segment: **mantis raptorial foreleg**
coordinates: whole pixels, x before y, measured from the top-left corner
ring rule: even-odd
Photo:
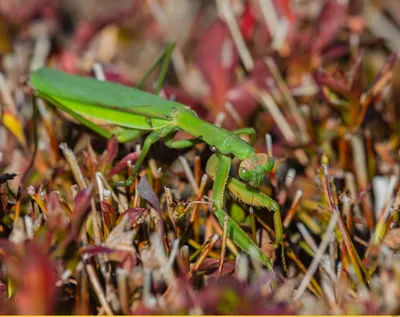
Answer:
[[[230,170],[231,164],[232,159],[230,157],[217,153],[213,155],[216,161],[216,167],[214,181],[212,199],[213,199],[214,207],[217,209],[222,209],[224,200],[224,193],[226,185]]]
[[[273,216],[275,231],[275,242],[278,247],[279,244],[282,248],[282,256],[284,261],[283,246],[283,229],[279,205],[278,206],[277,202],[257,189],[249,186],[228,175],[225,184],[225,186],[237,200],[247,205],[261,208],[265,208],[273,212]],[[218,181],[219,177],[218,176],[221,172],[226,170],[223,167],[221,170],[221,165],[223,161],[226,161],[225,165],[228,166],[228,161],[222,158],[219,154],[214,154],[207,162],[206,172],[212,179]],[[214,192],[213,195],[213,199],[217,199],[218,207],[221,203],[221,196],[223,193],[220,189],[222,185],[217,183],[218,187],[214,197]],[[216,215],[221,222],[222,213],[218,212]],[[220,184],[223,180],[219,180]]]
[[[221,154],[217,153],[213,155],[214,164],[216,162],[216,167],[213,180],[214,178],[213,192],[212,196],[215,215],[221,225],[224,223],[224,218],[228,216],[228,225],[227,236],[231,239],[241,248],[249,254],[254,255],[264,263],[268,268],[272,268],[271,262],[260,249],[256,246],[252,240],[241,228],[223,209],[224,195],[226,185],[228,180],[231,163],[231,158]]]

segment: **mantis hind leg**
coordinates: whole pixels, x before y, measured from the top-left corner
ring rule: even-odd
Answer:
[[[175,43],[171,42],[173,43],[169,43],[162,53],[159,56],[156,61],[139,81],[136,86],[136,88],[140,89],[145,81],[156,68],[162,63],[161,69],[158,80],[157,81],[157,85],[155,90],[155,94],[158,95],[161,90],[163,82],[165,77],[171,60],[171,56],[175,47]]]
[[[216,171],[214,179],[213,191],[212,195],[215,215],[222,227],[224,224],[224,220],[227,216],[228,221],[227,236],[238,246],[244,251],[262,263],[270,269],[272,269],[272,265],[271,262],[254,242],[228,214],[223,209],[223,201],[226,184],[228,180],[231,163],[231,158],[227,156],[217,153],[214,157],[216,161]]]
[[[32,103],[33,101],[33,126],[34,132],[33,130],[34,146],[34,150],[30,161],[28,167],[25,171],[22,177],[22,182],[23,184],[29,172],[33,166],[34,164],[38,149],[38,114],[37,97],[33,95]]]
[[[115,127],[111,132],[116,138],[118,142],[123,143],[135,140],[144,135],[144,134],[148,132],[144,130],[128,129],[128,128]]]

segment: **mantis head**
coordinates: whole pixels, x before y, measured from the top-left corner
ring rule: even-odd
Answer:
[[[239,177],[244,181],[248,182],[251,186],[256,187],[260,185],[263,180],[264,176],[271,171],[274,165],[274,161],[271,157],[266,154],[262,153],[258,153],[253,155],[248,158],[244,159],[240,164],[239,169]]]

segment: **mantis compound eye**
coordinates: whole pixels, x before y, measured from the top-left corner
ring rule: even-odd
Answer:
[[[241,167],[239,170],[239,176],[242,180],[246,181],[250,181],[252,177],[252,173],[251,172],[248,168],[245,167]]]

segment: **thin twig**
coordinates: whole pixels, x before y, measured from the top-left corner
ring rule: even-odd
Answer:
[[[244,40],[237,22],[231,5],[229,0],[217,0],[217,4],[219,11],[223,18],[225,20],[230,31],[240,57],[247,71],[251,71],[254,66],[254,62],[249,50],[248,49]]]
[[[262,14],[272,39],[274,38],[276,30],[276,26],[277,27],[279,22],[279,18],[276,11],[272,0],[259,0],[259,5],[261,9]]]
[[[123,314],[128,315],[130,314],[128,298],[127,279],[127,273],[124,269],[118,268],[116,270],[117,281],[118,287],[118,291],[120,302],[121,307]]]
[[[149,8],[151,13],[156,21],[164,30],[165,34],[169,41],[176,41],[171,35],[169,31],[168,19],[160,5],[157,0],[147,0],[147,4]],[[179,46],[176,46],[171,56],[174,67],[178,78],[180,83],[185,87],[185,74],[187,74],[187,68],[186,63],[184,59],[183,54]]]
[[[68,147],[66,143],[61,143],[59,147],[62,151],[67,161],[68,162],[75,180],[81,190],[87,188],[87,184],[83,176],[83,174],[80,168],[75,155],[72,150]]]
[[[218,269],[218,277],[220,277],[221,276],[223,267],[225,254],[227,239],[228,221],[229,219],[227,215],[224,218],[223,232],[222,239],[222,244],[220,254]]]
[[[396,25],[395,25],[383,14],[380,11],[373,3],[374,2],[370,0],[366,0],[364,6],[364,20],[366,23],[368,28],[379,38],[383,38],[389,47],[393,51],[397,51],[400,47],[400,33]]]
[[[218,240],[219,239],[219,235],[218,234],[214,234],[214,235],[210,237],[209,241],[199,257],[189,272],[187,277],[191,277],[199,268],[200,266],[213,248],[215,244]]]
[[[335,228],[339,218],[339,214],[335,211],[332,215],[323,239],[314,257],[312,262],[307,271],[295,294],[294,299],[296,301],[300,299],[306,289],[312,278],[319,265],[324,253],[329,244],[330,240]]]
[[[270,113],[276,123],[277,126],[281,131],[286,140],[290,143],[296,142],[296,137],[289,124],[279,108],[271,96],[267,91],[263,90],[258,90],[256,87],[249,85],[249,92],[259,99],[261,101],[261,105]]]
[[[357,179],[358,184],[360,188],[365,189],[368,185],[368,179],[366,162],[366,158],[364,146],[360,136],[354,135],[351,138],[351,142],[353,151],[355,172]],[[374,217],[371,210],[368,206],[372,206],[372,201],[371,197],[368,192],[364,197],[362,207],[364,215],[366,222],[367,228],[371,230],[374,225]]]
[[[285,218],[283,222],[283,226],[286,228],[288,228],[292,221],[298,209],[299,204],[303,195],[303,193],[301,190],[297,190],[291,206],[288,212],[287,213]]]
[[[288,104],[290,110],[293,115],[296,122],[299,128],[303,142],[309,142],[310,138],[307,131],[307,127],[305,122],[299,110],[296,102],[292,95],[290,90],[282,76],[275,62],[271,57],[267,57],[265,61],[271,72],[271,73],[282,92],[287,104]]]
[[[243,127],[244,125],[244,123],[239,114],[235,108],[232,104],[231,102],[227,101],[225,104],[225,108],[227,111],[231,116],[239,127]]]
[[[109,184],[104,176],[101,172],[97,172],[96,175],[97,176],[102,180],[103,184],[107,190],[110,190],[113,198],[118,204],[119,205],[121,206],[123,211],[125,211],[128,207],[129,206],[125,203],[121,201],[112,188]]]
[[[100,302],[107,315],[113,315],[113,314],[112,310],[107,301],[104,293],[93,267],[91,264],[86,264],[86,270],[88,274],[89,279]]]
[[[249,272],[249,258],[243,253],[239,253],[236,257],[235,273],[238,280],[243,282],[246,281],[246,283],[248,278]]]
[[[192,171],[185,157],[181,156],[179,156],[179,161],[180,161],[182,165],[187,178],[189,181],[196,195],[198,195],[199,191],[199,188],[196,182]]]
[[[106,78],[102,64],[98,63],[100,62],[96,62],[92,64],[93,71],[97,80],[102,81],[106,81]]]
[[[299,223],[296,224],[298,229],[300,233],[303,237],[306,242],[311,248],[314,252],[317,252],[318,248],[318,247],[315,241],[310,234],[304,224],[299,222]]]
[[[272,158],[273,158],[272,143],[272,138],[271,134],[267,133],[266,135],[265,133],[266,150],[267,154]]]

